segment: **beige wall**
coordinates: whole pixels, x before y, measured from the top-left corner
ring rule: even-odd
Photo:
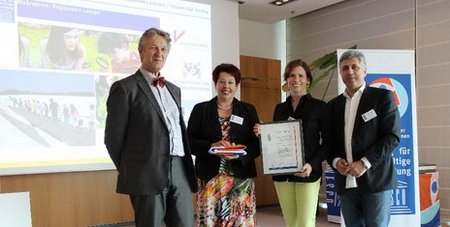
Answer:
[[[440,174],[441,215],[443,219],[449,219],[450,207],[450,102],[448,96],[450,92],[450,75],[445,75],[450,72],[450,1],[444,0],[350,0],[301,16],[292,19],[287,22],[287,60],[301,58],[309,62],[318,57],[339,48],[347,48],[355,44],[361,49],[412,49],[416,51],[416,73],[418,137],[419,162],[436,163]],[[326,98],[327,100],[337,95],[336,77],[334,78]],[[326,85],[324,81],[313,94],[316,95],[321,94]]]
[[[240,19],[239,22],[240,55],[279,60],[281,61],[281,65],[280,74],[282,74],[283,68],[286,63],[286,19],[272,24]],[[284,100],[287,94],[283,92],[281,94],[281,99]],[[282,83],[282,79],[280,76],[280,87]]]
[[[239,22],[239,27],[240,55],[259,57],[261,58],[276,59],[281,61],[283,66],[286,55],[286,21],[284,20],[271,24],[252,21],[248,20],[240,19]]]

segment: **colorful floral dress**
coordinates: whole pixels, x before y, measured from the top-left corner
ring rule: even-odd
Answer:
[[[197,212],[198,226],[219,227],[255,226],[257,221],[254,218],[256,210],[255,207],[255,193],[254,180],[251,178],[245,179],[235,178],[231,168],[227,159],[221,159],[219,171],[217,175],[208,181],[199,179],[199,188],[197,204]],[[230,140],[229,132],[231,127],[230,122],[230,118],[219,118],[222,130],[222,134],[223,140]]]

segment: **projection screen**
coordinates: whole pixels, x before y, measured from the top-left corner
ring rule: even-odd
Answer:
[[[9,175],[56,172],[99,170],[114,168],[105,148],[103,141],[106,112],[106,100],[111,83],[136,72],[141,64],[136,44],[143,31],[151,27],[160,28],[170,33],[172,38],[172,47],[162,74],[168,79],[182,88],[183,116],[187,119],[194,104],[212,96],[211,71],[211,36],[210,9],[209,5],[184,1],[148,0],[116,0],[112,1],[90,0],[67,1],[57,0],[40,1],[30,0],[0,1],[0,30],[2,34],[0,45],[0,98],[0,175]]]

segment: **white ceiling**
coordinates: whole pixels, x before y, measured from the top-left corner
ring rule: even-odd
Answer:
[[[261,22],[266,23],[273,23],[296,16],[304,14],[321,8],[341,2],[346,0],[297,0],[282,6],[277,6],[270,4],[268,4],[274,0],[234,0],[240,3],[239,6],[239,18],[248,20]]]

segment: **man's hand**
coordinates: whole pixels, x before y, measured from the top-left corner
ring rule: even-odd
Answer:
[[[344,176],[347,176],[349,171],[350,171],[350,168],[347,162],[343,159],[339,159],[336,164],[336,167],[339,173]]]
[[[364,174],[367,170],[367,169],[364,164],[362,160],[358,160],[360,161],[353,162],[350,166],[350,169],[348,173],[348,174],[356,177],[357,178],[358,178]]]

